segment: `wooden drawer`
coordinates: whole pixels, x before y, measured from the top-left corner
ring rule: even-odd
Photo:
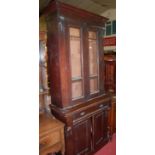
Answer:
[[[96,105],[92,107],[89,107],[88,109],[77,112],[74,114],[73,115],[73,120],[81,119],[81,118],[89,115],[90,114],[94,113],[98,110],[105,110],[103,109],[108,110],[110,109],[110,103],[108,102],[105,103],[101,103]]]
[[[56,132],[49,133],[45,136],[40,138],[39,145],[39,149],[42,150],[48,148],[48,147],[53,145],[56,144],[61,141],[60,132],[58,131],[54,131]]]
[[[110,103],[101,103],[97,105],[96,106],[96,110],[100,110],[98,109],[105,110],[110,110],[111,106]]]
[[[73,120],[79,119],[85,116],[94,111],[94,108],[92,106],[91,108],[84,110],[83,110],[79,112],[75,112],[77,113],[73,114]]]

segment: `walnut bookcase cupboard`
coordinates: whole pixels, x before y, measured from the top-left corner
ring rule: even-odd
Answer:
[[[65,155],[89,155],[93,154],[105,144],[107,143],[110,137],[110,133],[111,129],[110,122],[111,97],[104,92],[104,61],[103,59],[104,55],[102,38],[103,39],[104,28],[107,18],[71,6],[57,1],[52,1],[44,11],[43,14],[46,18],[47,28],[47,42],[49,74],[49,78],[51,86],[50,91],[52,103],[50,107],[53,115],[58,119],[65,123]]]

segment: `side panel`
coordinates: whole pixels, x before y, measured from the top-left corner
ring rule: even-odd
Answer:
[[[62,104],[61,95],[61,90],[60,75],[60,71],[59,56],[58,39],[58,29],[57,18],[56,14],[52,14],[47,17],[46,16],[47,30],[47,42],[48,60],[48,74],[50,82],[51,99],[52,103],[53,104],[59,106],[60,108]]]

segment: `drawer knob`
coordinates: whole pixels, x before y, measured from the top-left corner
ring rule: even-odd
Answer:
[[[102,103],[100,106],[99,104],[99,108],[103,109],[104,110],[110,110],[110,108],[107,104],[105,107]]]
[[[103,106],[103,104],[99,105],[99,108],[102,108]]]
[[[70,126],[68,127],[67,128],[67,132],[71,131],[72,128]]]
[[[81,112],[80,115],[81,116],[85,115],[85,112]]]

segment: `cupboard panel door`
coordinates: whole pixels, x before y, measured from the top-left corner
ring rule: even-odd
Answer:
[[[111,125],[112,130],[111,133],[112,131],[111,135],[112,134],[116,132],[116,99],[117,98],[113,97],[112,102],[111,115]]]
[[[104,137],[104,113],[102,112],[99,113],[94,116],[94,147],[96,148],[99,144],[103,142],[103,137],[104,139],[103,135]]]
[[[73,129],[74,135],[74,140],[75,144],[74,142],[75,150],[75,155],[85,155],[90,153],[91,152],[92,138],[91,130],[92,128],[91,123],[92,125],[91,120],[90,118],[86,120],[79,123],[75,125],[74,125]]]
[[[108,140],[108,113],[107,111],[103,111],[101,112],[100,112],[95,115],[94,116],[94,147],[95,149],[99,147],[107,140]]]

